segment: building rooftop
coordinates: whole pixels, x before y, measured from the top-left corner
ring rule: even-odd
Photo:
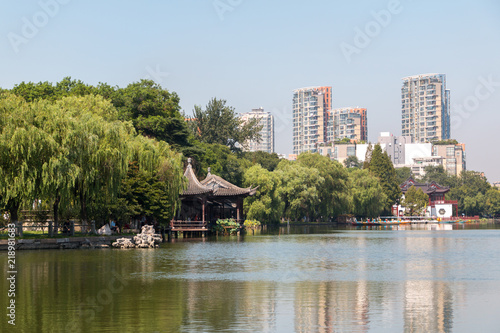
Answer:
[[[205,179],[201,181],[202,185],[212,189],[214,196],[226,196],[249,195],[254,195],[257,188],[251,188],[253,187],[245,188],[241,188],[227,181],[219,176],[211,174],[210,167],[208,173]]]
[[[192,168],[191,162],[191,158],[188,158],[188,164],[185,171],[184,175],[188,180],[188,185],[187,189],[183,191],[182,196],[184,196],[206,194],[213,192],[213,189],[204,185],[201,184],[198,180]]]
[[[429,77],[433,76],[446,75],[442,73],[428,73],[426,74],[420,74],[404,77],[403,76],[402,80],[406,80],[417,79],[423,77]]]
[[[400,187],[403,193],[405,193],[409,190],[411,186],[415,186],[416,189],[420,188],[426,194],[443,193],[447,193],[450,189],[450,188],[442,186],[433,181],[430,183],[419,183],[415,181],[412,177],[409,177],[404,183],[400,185]]]

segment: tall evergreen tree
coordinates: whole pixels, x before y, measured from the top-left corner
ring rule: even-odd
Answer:
[[[398,204],[401,197],[401,190],[398,183],[396,173],[392,162],[386,152],[383,152],[379,143],[374,147],[369,166],[369,171],[379,179],[384,192],[387,196],[387,200],[384,206],[384,213],[389,214],[391,211],[392,204]]]
[[[363,169],[369,169],[370,165],[370,162],[372,157],[373,147],[371,143],[368,144],[367,150],[365,154],[365,159],[363,163]]]
[[[260,140],[260,131],[262,127],[257,118],[252,119],[245,123],[237,116],[233,107],[227,106],[225,100],[213,98],[209,102],[204,110],[199,106],[195,106],[193,113],[194,117],[190,124],[193,135],[200,141],[205,143],[227,145],[233,151],[239,151],[237,143],[241,145],[250,140]]]

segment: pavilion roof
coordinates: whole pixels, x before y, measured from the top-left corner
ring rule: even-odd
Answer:
[[[205,179],[201,181],[201,184],[212,189],[213,189],[213,196],[238,196],[242,195],[246,196],[255,194],[257,188],[247,187],[249,188],[241,188],[216,175],[211,174],[210,167],[208,173]]]
[[[434,180],[430,183],[419,183],[415,181],[412,177],[409,177],[404,183],[400,185],[400,187],[403,193],[407,192],[411,186],[415,186],[415,188],[419,188],[426,194],[442,193],[446,193],[451,189],[448,187],[442,186],[437,183]]]
[[[213,192],[212,188],[206,186],[201,184],[194,173],[191,163],[191,158],[188,158],[188,164],[186,169],[184,175],[188,180],[188,185],[187,189],[183,191],[184,192],[180,195],[187,196],[192,195],[209,194]]]

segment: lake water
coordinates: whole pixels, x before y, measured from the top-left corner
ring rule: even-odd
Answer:
[[[372,230],[303,227],[285,228],[253,235],[198,239],[181,239],[154,250],[119,250],[115,249],[26,251],[17,251],[16,314],[16,328],[7,324],[4,311],[1,332],[500,332],[500,230],[494,227],[479,229],[457,225],[455,230]],[[7,282],[2,280],[2,309],[7,307]],[[0,253],[0,260],[6,272],[6,253]]]

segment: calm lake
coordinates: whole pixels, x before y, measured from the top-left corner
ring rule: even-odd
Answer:
[[[493,224],[479,228],[456,224],[453,230],[364,230],[352,228],[314,227],[285,227],[253,235],[198,239],[180,239],[154,250],[133,249],[17,251],[16,324],[14,328],[6,323],[7,281],[2,280],[2,332],[500,332],[500,230]],[[7,271],[6,253],[0,253],[1,266]]]

